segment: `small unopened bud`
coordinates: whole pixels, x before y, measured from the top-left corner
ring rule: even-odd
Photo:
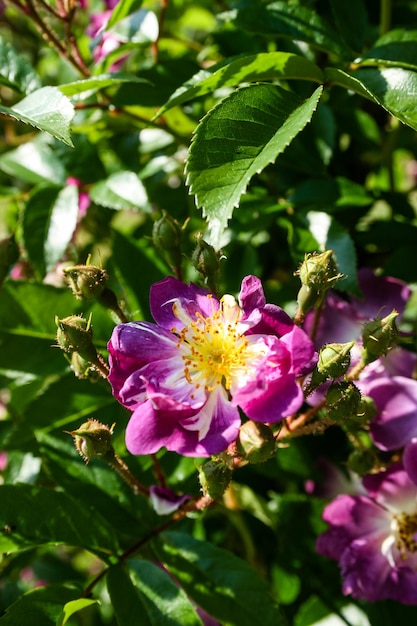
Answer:
[[[97,266],[91,265],[77,265],[63,270],[64,274],[66,277],[74,295],[78,299],[98,299],[106,287],[108,278],[107,272],[103,269]]]
[[[344,381],[335,383],[330,386],[327,392],[326,399],[326,405],[328,413],[328,417],[333,420],[344,420],[357,416],[360,404],[361,396],[359,389],[351,382]]]
[[[272,431],[268,426],[262,423],[251,421],[247,421],[241,426],[236,444],[238,454],[250,463],[260,463],[266,461],[274,455],[276,451],[276,440]]]
[[[318,371],[327,378],[339,378],[345,374],[349,368],[351,360],[350,352],[355,342],[349,342],[344,344],[336,343],[326,344],[320,351],[317,366]]]
[[[162,217],[158,220],[154,222],[152,236],[154,245],[164,251],[170,250],[179,249],[182,238],[182,229],[178,222],[164,211]]]
[[[74,440],[74,444],[77,450],[86,463],[95,458],[102,458],[103,460],[110,461],[114,458],[115,454],[112,443],[112,437],[114,426],[110,427],[100,423],[98,420],[90,419],[84,423],[76,430],[70,432]]]
[[[379,318],[371,320],[364,325],[362,336],[363,346],[362,355],[362,360],[365,364],[369,364],[385,354],[397,345],[398,341],[398,331],[396,325],[396,319],[398,315],[397,311],[393,310],[390,314],[383,318]]]
[[[361,476],[363,476],[371,472],[374,467],[375,461],[375,457],[371,450],[365,449],[355,449],[349,456],[347,461],[347,465],[350,470],[356,473]]]
[[[204,496],[208,496],[213,499],[221,497],[229,485],[232,477],[232,470],[225,462],[219,459],[211,459],[203,464],[199,469],[199,479],[202,490]]]
[[[217,281],[217,277],[220,269],[220,260],[219,255],[211,245],[206,242],[200,237],[192,254],[191,260],[193,265],[206,279],[209,285],[215,285]]]
[[[307,313],[310,309],[321,304],[326,293],[344,275],[338,272],[336,264],[334,260],[332,250],[328,250],[320,254],[310,254],[306,256],[297,273],[299,275],[302,285],[297,297],[297,303],[299,308],[303,314]]]
[[[97,352],[92,340],[92,330],[90,325],[90,321],[78,316],[74,315],[63,319],[56,318],[56,324],[58,328],[57,333],[57,344],[64,352],[71,353],[76,352],[85,360],[91,362],[95,362],[98,357]]]
[[[13,236],[11,237],[0,240],[0,286],[2,283],[12,266],[16,263],[19,258],[19,249]]]

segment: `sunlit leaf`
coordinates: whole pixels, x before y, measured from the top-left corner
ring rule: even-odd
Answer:
[[[187,181],[190,187],[190,192],[194,194],[197,206],[203,208],[203,214],[208,220],[210,232],[210,243],[218,248],[221,236],[233,212],[252,177],[274,161],[311,119],[320,97],[323,88],[317,88],[311,97],[304,101],[292,92],[273,85],[261,83],[237,90],[218,104],[202,121],[197,128],[186,165]]]
[[[156,565],[150,562],[136,559],[127,562],[128,569],[120,565],[110,568],[107,577],[107,585],[119,625],[127,626],[136,626],[139,614],[141,618],[141,626],[202,626],[202,622],[184,593],[173,581],[168,574]]]
[[[158,116],[163,114],[168,109],[200,96],[212,92],[221,87],[238,85],[245,82],[255,82],[271,80],[303,79],[322,83],[323,75],[319,67],[306,58],[295,54],[284,52],[271,52],[269,53],[260,53],[253,55],[244,55],[199,72],[179,88],[175,92],[160,110]]]
[[[31,93],[18,103],[12,107],[5,107],[0,104],[0,114],[6,115],[26,124],[28,124],[42,131],[47,132],[56,138],[71,146],[70,125],[74,115],[74,107],[68,98],[62,94],[57,87],[46,86]]]
[[[382,66],[380,65],[408,68],[413,70],[417,70],[417,30],[401,29],[396,29],[386,33],[375,42],[375,44],[356,60],[362,66],[375,65]]]
[[[62,608],[66,603],[70,602],[79,595],[79,591],[73,588],[62,585],[51,585],[46,587],[41,587],[28,591],[7,608],[5,613],[0,619],[1,626],[43,626],[55,626],[62,610]]]
[[[72,616],[86,608],[98,603],[98,600],[91,599],[85,598],[81,598],[74,600],[72,600],[66,603],[62,612],[59,616],[55,626],[65,626],[70,618]]]
[[[116,72],[92,76],[88,78],[65,84],[59,86],[60,91],[66,96],[70,97],[76,95],[86,92],[94,92],[98,90],[120,85],[122,83],[133,83],[150,84],[150,82],[134,75],[123,72]]]

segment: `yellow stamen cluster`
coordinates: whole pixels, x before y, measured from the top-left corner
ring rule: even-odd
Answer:
[[[417,513],[411,514],[404,513],[400,516],[396,517],[397,537],[396,545],[403,557],[406,558],[408,552],[417,552],[417,542],[416,538],[417,534]]]
[[[229,391],[233,381],[236,377],[247,374],[248,352],[248,342],[245,336],[238,331],[237,320],[238,316],[230,314],[230,299],[222,300],[220,308],[209,317],[205,317],[197,311],[195,320],[190,323],[179,332],[173,327],[172,332],[178,335],[178,347],[181,351],[184,364],[184,375],[188,382],[198,388],[202,386],[209,392],[213,391],[218,385],[222,384]],[[174,314],[176,314],[176,309],[174,304]]]

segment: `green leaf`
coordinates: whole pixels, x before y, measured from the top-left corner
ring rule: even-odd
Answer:
[[[81,598],[69,601],[65,605],[63,610],[59,616],[56,622],[56,626],[65,626],[70,618],[72,616],[86,608],[90,606],[98,603],[98,600],[91,599],[85,598]]]
[[[79,591],[71,588],[59,585],[51,585],[47,587],[41,587],[28,591],[15,602],[7,608],[5,613],[0,619],[0,626],[55,626],[62,610],[62,606],[71,601],[79,595]]]
[[[276,86],[261,83],[239,89],[223,100],[203,118],[196,131],[190,150],[186,166],[187,180],[191,193],[195,194],[197,207],[203,207],[203,215],[208,219],[210,234],[210,243],[218,248],[221,237],[233,212],[253,175],[260,172],[269,164],[273,162],[310,120],[317,105],[322,91],[322,87],[317,88],[311,97],[304,101],[292,92]]]
[[[37,190],[29,197],[23,217],[23,235],[25,247],[29,257],[39,277],[50,271],[62,257],[73,235],[76,226],[79,207],[78,202],[78,190],[73,184],[61,189],[54,187],[45,187]]]
[[[42,183],[62,185],[65,183],[66,175],[64,166],[45,140],[45,136],[38,136],[34,141],[26,143],[13,150],[7,152],[0,156],[0,169],[9,175],[32,184]]]
[[[374,201],[374,197],[361,185],[343,177],[336,177],[334,178],[322,178],[310,179],[300,184],[289,197],[290,202],[297,207],[309,208],[315,210],[325,209],[329,212],[336,212],[338,208],[351,207],[370,207]]]
[[[308,7],[297,4],[291,4],[285,1],[279,1],[266,4],[256,3],[228,13],[224,16],[230,19],[236,28],[243,28],[249,32],[263,35],[278,34],[292,40],[305,42],[321,50],[333,53],[343,58],[349,58],[351,53],[344,45],[333,26],[313,10]]]
[[[59,90],[66,96],[72,96],[87,92],[92,92],[110,87],[117,86],[122,83],[145,83],[151,85],[150,81],[125,72],[116,72],[97,75],[84,79],[61,85],[59,85]]]
[[[313,595],[302,605],[295,617],[294,626],[330,626],[345,626],[349,624],[357,626],[371,626],[366,615],[360,608],[353,604],[349,604],[342,607],[337,614],[335,608],[332,609],[317,596]]]
[[[90,197],[96,204],[116,210],[127,209],[138,209],[148,212],[150,211],[146,190],[142,182],[134,172],[130,171],[120,171],[113,174],[108,178],[93,185],[90,190]]]
[[[106,32],[110,32],[116,35],[119,41],[123,43],[148,44],[157,40],[159,31],[159,23],[155,13],[146,9],[141,9],[130,14],[118,22],[113,26],[106,25]]]
[[[278,607],[272,598],[267,585],[247,563],[227,551],[206,542],[195,539],[187,533],[169,532],[161,536],[155,544],[155,548],[161,561],[193,600],[211,615],[220,621],[223,626],[252,626],[257,623],[266,626],[278,626],[283,623]]]
[[[317,66],[306,58],[295,54],[284,52],[272,52],[250,55],[243,55],[212,67],[206,70],[201,70],[183,85],[177,89],[167,102],[160,110],[156,116],[162,115],[167,110],[192,99],[212,92],[220,87],[237,85],[244,82],[257,82],[270,80],[291,79],[304,79],[319,82],[323,82],[323,74]]]
[[[0,536],[0,552],[15,552],[41,545],[50,544],[65,544],[69,546],[81,546],[97,554],[104,556],[116,553],[119,549],[117,534],[111,525],[94,510],[92,503],[84,504],[66,493],[25,484],[9,485],[0,485],[0,526],[3,530]]]
[[[331,9],[338,29],[349,48],[358,52],[362,51],[364,44],[368,23],[365,2],[362,0],[351,0],[348,2],[337,0],[330,0]]]
[[[339,69],[331,68],[326,69],[326,74],[329,80],[372,100],[378,103],[392,115],[417,131],[417,109],[415,105],[415,95],[417,91],[417,72],[397,67],[378,68],[364,68],[351,72],[347,72]]]
[[[132,560],[127,562],[128,569],[122,565],[112,566],[107,575],[107,581],[108,589],[119,626],[136,626],[139,614],[141,626],[202,626],[202,622],[184,593],[161,568],[150,562],[142,560]]]
[[[31,93],[18,103],[12,107],[5,107],[0,105],[0,113],[4,114],[24,123],[46,132],[70,146],[73,146],[70,135],[70,126],[74,113],[74,107],[68,98],[62,94],[57,87],[46,86]]]
[[[380,38],[375,43],[363,56],[356,60],[361,66],[374,65],[381,65],[401,67],[417,70],[417,30],[400,29],[396,29],[386,33]]]
[[[23,94],[33,92],[41,87],[41,82],[38,76],[28,61],[26,57],[22,55],[9,43],[5,41],[0,36],[0,84],[11,88]]]

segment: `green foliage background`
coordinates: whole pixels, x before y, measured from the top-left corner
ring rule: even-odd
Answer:
[[[123,444],[128,415],[111,396],[106,380],[77,379],[55,342],[57,318],[91,313],[96,348],[106,358],[106,344],[118,317],[97,302],[74,299],[56,266],[91,263],[107,268],[110,284],[128,319],[149,319],[149,285],[174,272],[185,281],[205,282],[190,260],[201,236],[222,256],[219,291],[237,294],[242,278],[251,272],[262,279],[268,299],[294,314],[299,281],[294,273],[306,253],[332,248],[345,279],[337,286],[346,293],[359,293],[356,270],[366,265],[415,285],[417,146],[417,3],[413,1],[329,0],[213,2],[119,0],[106,27],[123,43],[106,57],[96,62],[87,28],[92,13],[104,10],[103,4],[5,0],[0,19],[0,273],[0,390],[4,409],[0,426],[0,448],[9,455],[0,490],[0,626],[201,625],[196,604],[224,625],[311,625],[331,617],[331,624],[383,626],[415,620],[416,609],[385,602],[368,605],[343,597],[337,566],[315,554],[314,542],[324,527],[321,517],[323,502],[305,494],[304,482],[318,477],[317,459],[322,456],[344,463],[351,446],[341,429],[313,439],[295,439],[266,463],[237,469],[227,497],[211,508],[176,521],[174,516],[157,517],[147,499],[137,495],[100,460],[84,465],[67,433],[92,416],[114,428],[114,446],[134,474],[147,486],[156,482],[155,467],[161,469],[171,489],[199,497],[196,461],[161,451],[155,459],[129,457]],[[152,241],[153,225],[165,214],[182,226],[181,244],[173,256]],[[88,193],[91,203],[84,218],[79,219],[79,193]],[[407,321],[413,330],[416,309],[411,302]]]

